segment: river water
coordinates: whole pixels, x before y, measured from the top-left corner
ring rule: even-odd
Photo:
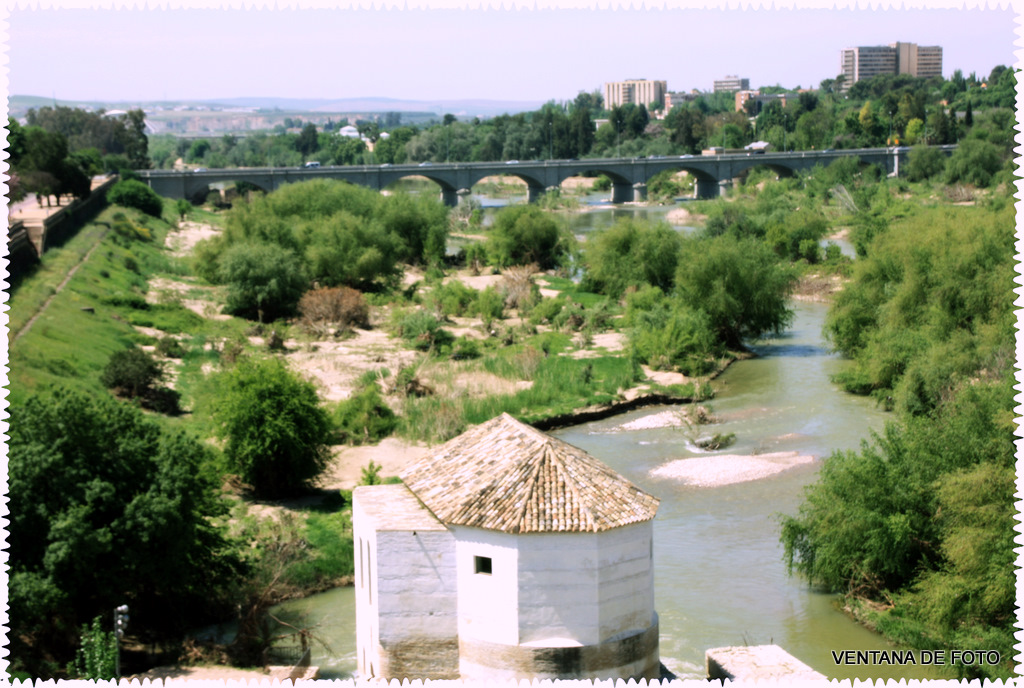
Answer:
[[[854,450],[874,431],[881,431],[888,417],[868,399],[845,394],[829,378],[849,363],[829,352],[821,334],[827,305],[796,301],[794,323],[782,336],[754,344],[755,358],[736,362],[712,383],[717,394],[709,404],[720,423],[710,427],[716,432],[736,434],[734,445],[717,453],[742,454],[788,451],[814,456],[816,461],[765,479],[711,488],[690,487],[677,480],[651,477],[651,470],[675,459],[710,455],[694,448],[688,432],[675,428],[620,431],[622,424],[666,410],[657,407],[553,432],[558,437],[591,453],[661,500],[655,523],[655,600],[660,619],[662,663],[682,678],[703,678],[705,650],[711,647],[775,643],[829,678],[939,678],[931,667],[878,665],[856,666],[837,665],[830,651],[894,649],[879,636],[858,625],[837,608],[837,597],[813,591],[802,579],[786,574],[779,537],[779,515],[796,513],[805,486],[814,481],[820,463],[835,450]],[[280,605],[278,613],[315,629],[330,647],[315,650],[314,659],[324,678],[348,678],[356,671],[353,588],[342,588]],[[613,212],[593,211],[584,214],[582,233],[612,223]],[[642,209],[650,220],[664,215],[670,208]]]

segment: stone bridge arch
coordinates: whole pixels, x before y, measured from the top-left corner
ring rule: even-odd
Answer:
[[[447,171],[433,170],[428,166],[412,169],[396,170],[380,173],[377,187],[378,191],[382,190],[394,183],[403,179],[418,177],[426,178],[440,187],[441,200],[445,205],[452,206],[457,205],[459,188],[453,174]]]
[[[212,189],[217,187],[235,185],[242,183],[255,187],[265,193],[272,191],[277,187],[268,179],[251,178],[247,176],[243,178],[233,179],[219,174],[216,179],[205,179],[200,176],[187,177],[183,187],[183,196],[195,205],[197,201],[201,202],[206,199]],[[226,189],[221,189],[221,198],[226,198],[225,193]]]

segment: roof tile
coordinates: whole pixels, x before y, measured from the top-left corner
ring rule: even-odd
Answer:
[[[460,435],[405,469],[400,478],[443,523],[484,528],[512,533],[571,531],[576,532],[597,532],[652,519],[660,502],[584,451],[503,414]]]

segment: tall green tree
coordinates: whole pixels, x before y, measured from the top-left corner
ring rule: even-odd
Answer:
[[[245,317],[257,319],[261,322],[268,322],[293,313],[300,297],[308,285],[302,266],[296,254],[287,249],[267,244],[253,243],[240,243],[232,246],[225,251],[220,262],[218,278],[220,282],[227,285],[228,289],[226,308],[228,312]]]
[[[683,239],[679,233],[666,224],[650,224],[628,219],[619,219],[611,228],[598,233],[587,241],[583,249],[583,261],[585,268],[584,287],[614,298],[622,297],[628,287],[638,287],[647,284],[654,286],[667,293],[672,289]]]
[[[329,417],[320,404],[315,386],[291,372],[281,360],[274,358],[244,360],[233,368],[220,374],[217,380],[218,395],[213,408],[213,416],[217,422],[217,434],[226,441],[224,451],[230,467],[263,499],[298,495],[314,483],[328,463],[332,429]]]
[[[736,239],[728,234],[711,238],[689,239],[683,242],[675,280],[675,296],[690,307],[706,312],[718,341],[731,348],[742,347],[744,341],[772,333],[779,333],[791,322],[792,312],[786,303],[796,276],[763,241],[753,238]]]
[[[316,125],[310,122],[305,125],[295,141],[295,149],[305,157],[311,155],[319,150],[319,143]]]
[[[160,638],[203,621],[224,598],[223,583],[237,570],[238,560],[228,550],[223,532],[211,520],[223,512],[211,471],[210,449],[183,433],[165,431],[135,407],[112,399],[59,389],[29,397],[23,404],[11,407],[8,450],[11,637],[13,662],[41,677],[46,674],[42,658],[47,655],[67,662],[74,648],[68,644],[81,624],[128,602],[139,627]]]

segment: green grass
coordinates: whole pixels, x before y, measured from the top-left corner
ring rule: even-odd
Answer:
[[[606,296],[582,290],[578,283],[574,282],[570,279],[562,277],[545,276],[544,281],[548,283],[548,288],[555,290],[559,292],[573,301],[581,304],[586,308],[591,308],[606,300]]]
[[[306,520],[304,535],[310,549],[310,556],[292,565],[287,573],[290,583],[306,589],[326,586],[344,577],[354,576],[354,551],[352,533],[350,508],[333,513],[310,513]]]
[[[611,402],[620,399],[619,392],[633,386],[642,378],[639,369],[629,357],[609,356],[581,359],[556,355],[544,356],[539,349],[527,344],[500,349],[478,363],[480,369],[510,380],[532,380],[534,385],[511,394],[498,394],[481,398],[449,397],[433,396],[407,400],[398,433],[408,438],[430,442],[446,441],[471,425],[484,422],[502,413],[507,413],[527,423],[558,415],[566,414],[583,407]]]
[[[132,346],[140,336],[132,327],[133,313],[141,308],[149,308],[144,299],[147,272],[161,264],[163,239],[169,226],[154,218],[147,221],[154,235],[151,241],[129,241],[114,235],[103,237],[106,228],[98,223],[107,222],[115,212],[125,212],[134,221],[142,222],[137,213],[119,208],[110,208],[101,213],[97,222],[87,225],[55,256],[47,258],[42,269],[33,275],[11,295],[12,323],[24,323],[37,313],[45,300],[41,295],[52,292],[62,278],[58,270],[66,272],[87,253],[91,245],[97,247],[60,293],[56,295],[29,330],[10,346],[10,402],[15,404],[32,392],[50,385],[61,384],[87,391],[103,391],[98,377],[113,352]]]
[[[107,230],[106,226],[97,223],[106,217],[109,221],[109,211],[103,211],[95,222],[87,225],[61,247],[44,253],[39,265],[33,272],[22,279],[13,287],[8,303],[9,331],[13,334],[18,332],[54,292],[55,288],[75,265],[79,264],[84,256]]]

